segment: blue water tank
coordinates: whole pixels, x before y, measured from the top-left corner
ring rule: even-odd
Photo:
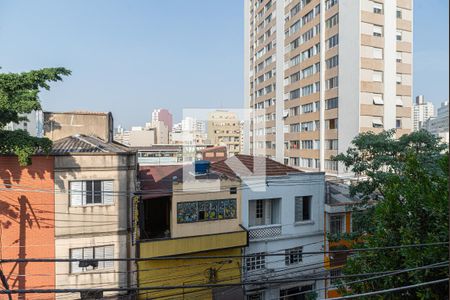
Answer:
[[[204,160],[199,160],[194,162],[195,172],[196,175],[203,174],[205,174],[209,172],[210,165],[210,161]]]

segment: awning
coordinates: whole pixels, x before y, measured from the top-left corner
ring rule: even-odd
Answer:
[[[396,100],[396,106],[403,106],[403,102],[401,98],[397,97]]]
[[[383,122],[379,119],[372,119],[372,124],[375,126],[383,126]]]
[[[373,96],[373,103],[376,105],[383,105],[384,103],[383,99],[380,97],[379,96],[375,96],[374,98]]]

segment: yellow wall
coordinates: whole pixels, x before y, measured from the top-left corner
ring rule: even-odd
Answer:
[[[168,260],[143,261],[138,263],[138,281],[140,287],[145,287],[171,285],[192,285],[222,283],[239,283],[241,279],[241,262],[240,258],[225,259],[215,258],[210,259]],[[158,297],[158,299],[193,299],[197,300],[212,299],[212,289],[186,289],[141,291],[139,295],[139,299],[150,299]],[[241,248],[234,248],[211,251],[201,252],[194,254],[189,254],[189,256],[232,256],[241,254]],[[208,271],[211,267],[217,270],[217,282],[210,282],[208,276]]]

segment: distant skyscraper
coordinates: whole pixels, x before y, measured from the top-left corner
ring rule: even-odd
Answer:
[[[430,102],[425,102],[424,97],[423,95],[420,95],[416,97],[416,102],[414,103],[413,110],[413,130],[416,131],[424,127],[425,122],[430,118],[435,116],[435,112],[434,105]]]
[[[379,132],[385,129],[397,128],[397,135],[408,133],[412,130],[411,116],[412,106],[412,42],[413,0],[284,0],[245,0],[244,9],[244,48],[244,91],[245,107],[257,109],[250,125],[250,133],[245,138],[245,154],[265,155],[295,167],[312,171],[321,170],[334,174],[346,174],[344,168],[338,169],[338,164],[330,157],[347,150],[353,138],[360,133],[370,131]]]
[[[426,121],[424,127],[430,132],[437,136],[441,137],[444,142],[449,143],[449,112],[448,101],[444,101],[438,109],[436,117],[430,118]]]
[[[159,121],[162,121],[167,127],[169,132],[172,131],[173,123],[173,118],[171,113],[166,109],[165,109],[159,108],[161,109],[155,109],[152,114],[152,123],[154,123],[154,124]]]
[[[222,110],[218,110],[209,114],[208,119],[207,132],[207,136],[210,143],[216,146],[226,146],[228,151],[228,156],[232,156],[240,153],[240,128],[241,130],[240,122],[236,114],[232,112]]]
[[[10,123],[5,126],[6,131],[7,130],[15,130],[19,129],[27,131],[31,136],[40,137],[44,136],[43,135],[43,112],[41,111],[33,111],[32,113],[20,115],[27,118],[27,120],[25,121],[21,121],[18,123]]]

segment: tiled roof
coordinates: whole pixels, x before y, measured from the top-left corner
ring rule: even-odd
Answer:
[[[106,142],[101,139],[94,136],[89,136],[79,134],[81,135],[75,135],[63,138],[53,142],[52,154],[56,154],[83,153],[126,153],[131,151],[127,147],[115,142]]]
[[[302,171],[285,165],[268,158],[239,154],[229,158],[216,162],[211,165],[211,170],[230,176],[238,177],[255,176],[280,176],[287,175],[290,173],[301,173]],[[255,164],[257,168],[254,168]]]

